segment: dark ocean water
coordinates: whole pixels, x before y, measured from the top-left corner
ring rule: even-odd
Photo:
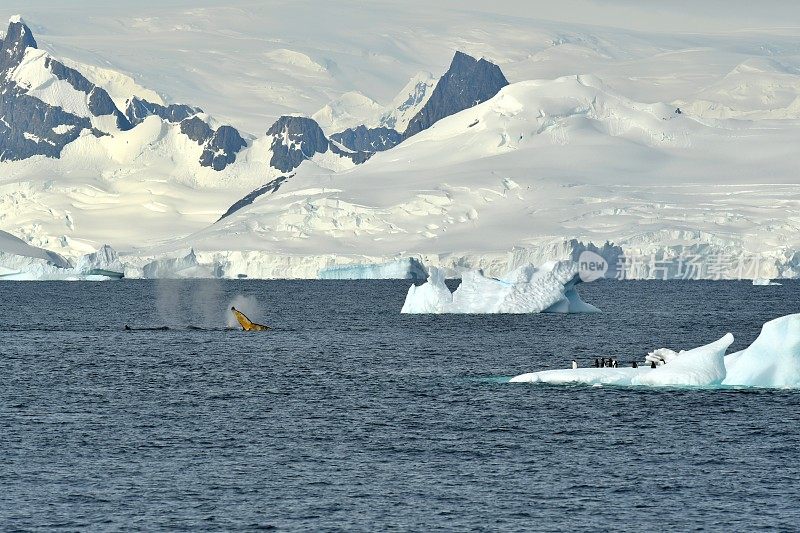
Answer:
[[[722,531],[793,530],[800,529],[800,391],[657,390],[504,384],[499,377],[566,365],[576,356],[584,365],[598,355],[615,356],[624,362],[657,347],[690,348],[734,332],[737,350],[752,342],[765,320],[800,311],[800,283],[787,282],[783,287],[754,287],[745,282],[600,282],[580,288],[585,299],[605,310],[600,315],[407,316],[399,314],[408,282],[340,282],[246,281],[149,282],[127,281],[107,283],[1,283],[0,293],[0,530],[430,530],[652,531],[705,529]],[[266,334],[225,331],[225,311],[238,294],[259,300],[258,317],[276,328]],[[173,326],[167,331],[122,331],[125,323],[135,328]]]

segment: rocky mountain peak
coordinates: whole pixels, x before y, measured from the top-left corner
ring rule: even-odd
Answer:
[[[0,47],[0,66],[4,69],[9,67],[18,65],[24,56],[26,48],[37,48],[37,44],[30,29],[24,22],[20,16],[16,15],[11,17],[6,35],[2,42],[2,47]]]
[[[509,83],[498,66],[484,59],[478,60],[467,54],[457,51],[448,70],[439,80],[428,102],[409,123],[403,137],[407,138],[428,128],[441,119],[469,108],[492,98],[504,87]]]

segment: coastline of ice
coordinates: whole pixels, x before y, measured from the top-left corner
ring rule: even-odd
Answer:
[[[733,341],[733,335],[729,333],[717,341],[694,349],[677,353],[667,359],[667,363],[653,368],[644,364],[638,368],[586,368],[551,370],[522,374],[509,379],[513,383],[534,383],[669,387],[721,388],[725,387],[800,388],[800,313],[781,317],[765,323],[758,338],[745,350],[726,355],[726,351]]]
[[[428,273],[424,265],[417,258],[402,258],[391,262],[376,264],[368,264],[358,263],[320,268],[318,275],[319,279],[338,280],[383,279],[400,279],[423,280],[428,277]]]
[[[146,264],[142,269],[142,276],[146,279],[184,279],[207,278],[214,278],[219,277],[215,270],[199,263],[195,252],[192,248],[186,256],[174,258],[166,258],[156,259]]]
[[[461,285],[452,293],[444,282],[444,273],[440,269],[431,268],[428,281],[422,285],[409,288],[401,313],[412,314],[434,314],[457,313],[482,314],[505,313],[530,313],[549,312],[562,313],[601,312],[598,308],[583,301],[575,290],[575,285],[580,282],[578,263],[572,261],[548,262],[538,268],[531,265],[520,267],[501,278],[486,277],[480,269],[463,272]]]

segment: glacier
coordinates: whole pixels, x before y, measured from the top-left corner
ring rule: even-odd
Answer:
[[[452,293],[445,284],[443,270],[432,268],[427,282],[418,286],[414,285],[410,287],[401,311],[407,314],[469,313],[474,314],[501,313],[528,313],[551,312],[562,313],[599,312],[599,309],[582,301],[574,286],[580,282],[579,265],[571,260],[547,263],[538,268],[530,265],[520,267],[501,278],[486,277],[481,270],[473,270],[462,273],[460,286]]]
[[[318,275],[319,279],[336,279],[347,280],[370,279],[402,279],[423,280],[428,277],[428,273],[424,265],[417,258],[403,258],[392,262],[381,264],[362,264],[340,265],[324,268],[320,270]]]
[[[643,364],[637,368],[586,368],[540,371],[518,375],[508,381],[515,383],[571,384],[665,387],[728,388],[734,387],[777,388],[800,389],[800,313],[777,318],[764,324],[758,337],[746,350],[726,355],[726,351],[735,338],[730,333],[710,344],[678,353],[671,351],[666,364],[661,364],[653,368]]]

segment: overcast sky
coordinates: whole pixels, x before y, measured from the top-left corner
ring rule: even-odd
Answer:
[[[468,9],[502,14],[510,16],[532,18],[651,31],[691,32],[727,31],[753,28],[782,27],[800,27],[800,2],[794,0],[525,0],[433,0],[439,7],[446,6],[454,10]],[[2,0],[2,11],[37,11],[43,8],[72,12],[84,10],[89,14],[100,14],[112,4],[127,5],[133,11],[151,10],[157,16],[159,8],[180,6],[221,5],[217,1],[203,0],[139,0],[133,5],[128,1],[123,2],[92,0]],[[277,8],[288,10],[308,10],[311,15],[315,3],[339,3],[345,11],[358,10],[369,11],[371,3],[396,3],[400,1],[407,5],[419,4],[420,17],[425,17],[425,8],[432,0],[374,0],[369,1],[337,0],[237,0],[230,5],[253,3],[273,5]]]
[[[488,2],[484,0],[442,0],[456,9],[464,5],[479,10],[487,10],[508,15],[522,16],[585,24],[610,26],[651,31],[685,31],[696,32],[740,30],[757,27],[800,26],[800,2],[793,0],[617,0],[499,0]]]
[[[54,55],[123,72],[171,102],[188,102],[251,132],[262,130],[282,113],[312,114],[347,91],[358,91],[383,104],[388,103],[418,71],[443,72],[455,49],[501,63],[510,80],[518,81],[591,72],[612,81],[616,78],[647,80],[655,76],[669,76],[691,63],[700,76],[722,76],[753,55],[778,57],[786,68],[800,68],[800,0],[218,0],[139,0],[135,2],[107,0],[0,0],[0,19],[19,13],[29,23],[41,47]],[[639,87],[643,92],[628,95],[646,101],[677,99],[680,90],[665,81]],[[649,55],[685,49],[690,51],[652,72]],[[575,46],[550,50],[554,39],[565,38]],[[762,31],[733,33],[748,29]]]

